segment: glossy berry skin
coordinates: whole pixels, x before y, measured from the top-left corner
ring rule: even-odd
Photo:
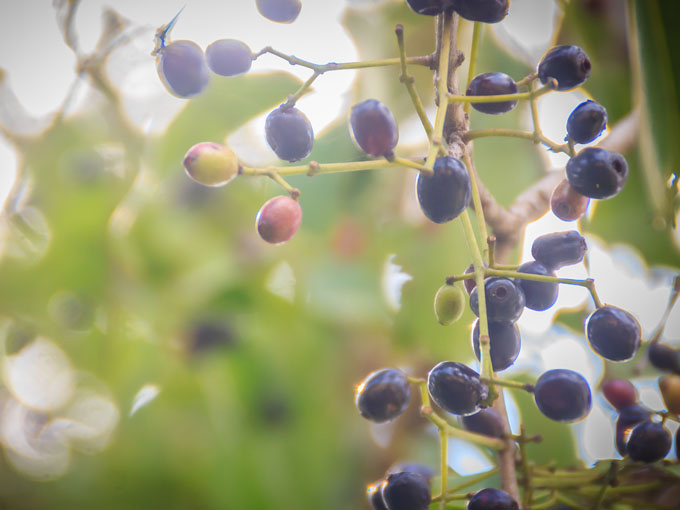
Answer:
[[[412,10],[419,14],[434,16],[442,13],[447,9],[452,7],[454,2],[453,0],[407,0],[407,3]]]
[[[436,223],[440,224],[448,222],[456,218],[469,204],[472,192],[470,177],[464,165],[459,159],[448,156],[436,158],[433,169],[434,174],[430,176],[419,173],[416,179],[416,194],[421,209],[427,218]]]
[[[586,334],[591,347],[597,354],[611,361],[626,361],[632,358],[637,352],[641,343],[641,332],[639,323],[631,314],[619,308],[607,305],[596,309],[588,318],[586,324]]]
[[[491,358],[493,369],[496,372],[504,370],[511,366],[515,361],[520,352],[521,344],[519,329],[515,323],[510,321],[496,322],[488,322]],[[479,338],[479,318],[475,322],[472,335],[472,341],[473,349],[478,360],[481,361],[481,348]]]
[[[438,322],[442,325],[449,325],[459,320],[463,313],[466,300],[462,290],[458,287],[454,285],[448,285],[444,284],[437,292],[434,299],[434,309]]]
[[[608,120],[606,109],[601,105],[591,100],[587,100],[576,107],[571,113],[567,121],[567,138],[574,142],[583,144],[588,143],[596,139],[602,132],[605,128]]]
[[[368,420],[378,423],[389,421],[397,417],[405,411],[410,401],[410,388],[409,383],[404,373],[395,369],[383,369],[369,374],[358,387],[356,392],[355,403],[361,415]]]
[[[554,271],[564,266],[576,264],[583,260],[587,247],[585,239],[576,231],[567,231],[547,234],[540,236],[533,241],[531,251],[533,258],[544,266],[550,271]]]
[[[576,221],[584,216],[590,201],[590,198],[580,194],[573,189],[569,183],[568,179],[564,178],[553,191],[551,198],[551,209],[554,215],[563,221]]]
[[[587,382],[579,373],[565,369],[554,369],[543,373],[536,382],[534,393],[534,398],[539,410],[547,417],[558,422],[573,422],[584,418],[590,411],[592,404],[591,392]]]
[[[386,471],[386,475],[407,471],[416,473],[420,475],[429,483],[436,473],[434,469],[427,465],[419,463],[407,462],[401,462],[393,465]]]
[[[525,305],[525,297],[523,291],[511,280],[507,278],[497,277],[492,277],[485,280],[485,292],[487,315],[488,321],[493,322],[516,321],[521,315]],[[478,289],[475,287],[470,296],[470,307],[474,314],[479,316]]]
[[[668,374],[663,376],[659,379],[658,384],[663,400],[666,406],[667,410],[675,414],[680,414],[680,375],[676,374]]]
[[[470,499],[468,503],[467,510],[518,510],[519,508],[518,503],[507,493],[501,490],[493,488],[485,488],[475,493]]]
[[[533,310],[540,311],[546,310],[553,306],[557,299],[559,288],[559,283],[533,281],[519,278],[515,278],[515,284],[523,290],[525,297],[526,307]],[[518,272],[546,276],[556,276],[553,272],[549,270],[542,264],[536,261],[532,261],[523,264],[518,268]]]
[[[585,196],[596,199],[607,199],[616,196],[626,184],[628,176],[628,165],[624,157],[618,153],[595,147],[589,147],[582,150],[574,157],[570,158],[566,166],[566,174],[570,184],[574,190]]]
[[[382,489],[385,484],[385,479],[375,483],[367,486],[367,498],[373,510],[387,510],[387,507],[386,507],[382,497]]]
[[[265,123],[265,129],[266,139],[269,145],[279,158],[291,162],[295,162],[305,158],[311,153],[314,141],[314,135],[312,125],[306,116],[299,109],[292,107],[285,109],[279,107],[271,112],[267,117]]]
[[[431,501],[431,492],[428,483],[420,474],[413,472],[405,471],[405,472],[389,474],[386,478],[386,482],[382,489],[383,500],[388,510],[424,510],[428,509]]]
[[[238,159],[234,151],[227,147],[213,142],[202,142],[195,145],[188,150],[183,160],[183,165],[188,176],[196,182],[205,186],[214,187],[225,185],[238,175],[239,165]]]
[[[518,89],[514,80],[506,74],[498,72],[491,72],[478,75],[469,83],[466,93],[467,96],[486,96],[517,93]],[[519,103],[516,100],[491,103],[471,103],[472,108],[484,113],[491,114],[502,114],[510,111]]]
[[[362,151],[371,156],[376,157],[391,156],[398,141],[398,127],[395,119],[389,108],[381,102],[373,99],[369,99],[354,105],[351,110],[350,117],[350,126],[354,141]]]
[[[458,415],[467,415],[476,413],[480,408],[480,402],[488,397],[488,387],[480,382],[479,374],[465,365],[457,362],[446,361],[438,364],[428,372],[428,390],[433,401],[442,409],[450,413]]]
[[[508,14],[510,0],[455,0],[454,7],[455,11],[462,17],[471,21],[477,21],[487,23],[496,23],[502,21]]]
[[[187,98],[202,93],[210,81],[210,73],[202,50],[194,41],[179,40],[166,45],[158,52],[157,61],[157,71],[167,90],[172,94],[181,98]]]
[[[636,404],[632,404],[619,410],[619,415],[617,419],[615,427],[616,435],[615,434],[616,448],[620,455],[625,456],[627,443],[633,428],[639,424],[650,420],[650,414],[647,410]]]
[[[468,295],[470,295],[472,291],[476,286],[476,281],[474,278],[471,278],[463,280],[464,286]],[[474,264],[470,264],[464,273],[469,274],[474,272]]]
[[[252,53],[249,47],[244,43],[238,40],[230,39],[222,39],[212,42],[206,49],[205,54],[208,67],[215,73],[222,76],[232,76],[244,73],[250,70],[252,63]]]
[[[462,424],[466,430],[477,433],[493,437],[502,438],[504,435],[504,429],[502,421],[496,410],[492,407],[483,409],[476,413],[468,416],[461,417]]]
[[[302,209],[297,201],[287,196],[277,196],[266,202],[259,210],[256,217],[256,228],[261,238],[265,241],[272,244],[280,244],[289,241],[299,229],[302,218]]]
[[[272,21],[280,23],[292,23],[298,16],[302,7],[300,0],[256,0],[256,6],[259,13],[266,18]]]
[[[659,423],[646,421],[639,424],[634,427],[627,442],[626,451],[632,460],[650,463],[663,459],[671,449],[672,441],[671,435],[665,427]]]
[[[603,394],[607,400],[615,409],[620,410],[636,403],[638,398],[636,387],[630,381],[623,379],[610,379],[603,382],[601,387]]]
[[[554,90],[563,91],[572,89],[584,83],[590,75],[591,67],[591,63],[587,55],[583,49],[574,45],[565,45],[552,48],[545,53],[541,59],[538,66],[538,76],[542,84],[546,84],[551,78],[557,80],[557,85]]]
[[[650,344],[647,352],[650,363],[660,370],[669,372],[680,373],[680,351],[670,345],[663,342],[654,342]]]

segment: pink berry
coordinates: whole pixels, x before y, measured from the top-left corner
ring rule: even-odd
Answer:
[[[631,382],[623,379],[610,379],[603,382],[601,388],[606,399],[618,410],[633,404],[637,401],[637,391]]]
[[[260,209],[256,218],[256,227],[259,234],[264,241],[274,244],[280,244],[289,241],[299,229],[302,218],[302,210],[300,204],[295,200],[287,196],[277,196],[266,202]]]

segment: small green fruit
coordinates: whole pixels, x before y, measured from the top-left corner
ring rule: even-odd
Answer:
[[[214,187],[226,185],[230,181],[237,176],[239,167],[238,159],[234,151],[227,147],[213,142],[202,142],[191,147],[185,156],[183,163],[186,171],[189,177],[200,184],[207,186]]]
[[[459,320],[463,313],[465,304],[465,300],[463,292],[460,288],[454,285],[450,285],[444,284],[436,293],[434,301],[434,306],[435,314],[439,323],[443,325],[449,325]]]

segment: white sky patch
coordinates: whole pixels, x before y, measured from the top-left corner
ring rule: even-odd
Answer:
[[[276,295],[289,302],[293,302],[295,297],[295,291],[296,279],[292,268],[289,263],[285,261],[281,261],[270,271],[265,285],[268,291],[275,295]]]
[[[581,458],[588,464],[592,464],[599,460],[619,457],[615,447],[614,426],[614,422],[611,414],[612,413],[600,406],[598,402],[594,399],[592,409],[584,420],[579,422],[574,425],[574,431],[575,437],[580,438],[578,442]]]
[[[131,418],[136,412],[150,403],[158,396],[161,390],[159,386],[155,384],[146,384],[134,395],[129,415]]]
[[[540,357],[542,361],[542,368],[541,373],[554,369],[567,369],[575,371],[584,377],[589,384],[591,388],[594,388],[602,373],[602,362],[598,356],[587,346],[584,338],[570,335],[564,335],[553,339],[545,339],[545,341],[541,346]]]
[[[405,283],[413,279],[411,275],[402,271],[402,267],[394,263],[397,254],[391,254],[388,258],[383,267],[383,272],[381,286],[384,299],[390,308],[394,311],[398,311],[401,306],[401,302],[402,288]]]
[[[480,448],[471,443],[457,438],[451,437],[448,443],[448,465],[454,470],[462,476],[467,476],[487,471],[495,466],[489,459],[485,457]]]

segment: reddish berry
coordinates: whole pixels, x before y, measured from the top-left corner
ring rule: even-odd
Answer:
[[[278,196],[269,200],[262,206],[257,214],[256,221],[256,227],[259,234],[267,243],[278,244],[285,243],[291,239],[299,229],[302,218],[302,209],[297,201],[287,196]]]

